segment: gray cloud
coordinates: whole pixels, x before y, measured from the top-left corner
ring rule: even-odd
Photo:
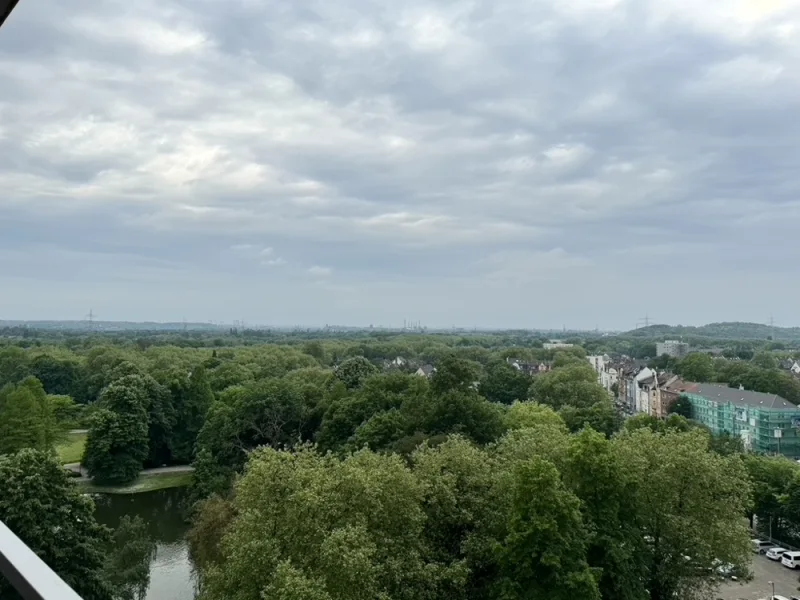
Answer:
[[[366,0],[265,3],[252,0],[147,1],[131,5],[115,0],[56,2],[22,2],[0,34],[0,282],[0,312],[19,318],[77,317],[92,306],[108,318],[245,320],[266,323],[399,323],[409,317],[435,325],[629,327],[646,311],[664,321],[690,323],[727,318],[762,320],[771,312],[787,324],[797,323],[788,300],[800,290],[793,280],[800,209],[796,156],[800,79],[793,64],[800,51],[800,0],[717,8],[682,0],[565,0],[529,3],[516,0],[415,0],[397,4]]]

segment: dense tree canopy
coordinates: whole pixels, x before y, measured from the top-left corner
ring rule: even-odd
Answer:
[[[48,397],[41,383],[35,377],[28,377],[16,384],[9,384],[0,388],[0,454],[12,453],[24,448],[33,448],[41,450],[51,450],[57,434],[57,424],[54,410],[55,402]]]
[[[472,335],[321,334],[231,331],[228,335],[65,336],[64,341],[40,346],[23,336],[21,346],[0,346],[0,449],[0,476],[7,461],[51,451],[61,429],[91,419],[83,463],[98,482],[121,483],[133,480],[143,467],[193,464],[191,551],[202,583],[201,598],[253,598],[510,600],[525,598],[633,600],[697,599],[711,596],[714,561],[730,562],[747,571],[747,534],[741,516],[790,544],[800,527],[800,466],[789,460],[743,454],[740,438],[714,435],[691,420],[680,399],[666,420],[640,414],[623,422],[586,358],[586,351],[654,357],[653,339],[580,336],[570,350],[543,350],[543,337],[524,332]],[[79,529],[72,539],[87,555],[83,569],[85,597],[135,599],[144,589],[152,546],[139,522],[129,520],[116,530],[116,545],[102,528]],[[772,348],[750,343],[754,361],[716,359],[697,353],[667,364],[688,380],[721,382],[800,399],[800,384],[777,368]],[[34,486],[38,494],[67,481],[54,462],[33,472],[57,470],[56,484],[22,483],[18,473],[12,487]],[[528,375],[509,364],[509,358],[550,367],[548,372]],[[8,506],[12,516],[38,535],[45,535]],[[414,374],[426,363],[437,368],[430,378]]]
[[[85,466],[90,476],[102,483],[126,483],[134,480],[141,470],[148,455],[148,446],[147,383],[141,375],[130,375],[117,380],[104,389],[99,401],[102,408],[93,415],[82,462]]]
[[[82,495],[50,454],[26,448],[15,454],[0,457],[0,519],[85,600],[112,600],[112,588],[104,577],[104,558],[109,540],[109,532],[95,522],[93,502],[88,496]],[[0,597],[11,599],[20,598],[0,577]]]

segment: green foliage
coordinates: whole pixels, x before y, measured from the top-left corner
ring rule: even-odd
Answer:
[[[526,400],[531,382],[530,378],[505,362],[496,362],[488,367],[486,377],[480,382],[479,393],[491,401],[509,405],[516,401]]]
[[[587,407],[565,405],[558,413],[566,424],[570,431],[576,432],[588,427],[604,434],[609,437],[619,430],[623,420],[609,398]]]
[[[687,419],[692,419],[692,404],[689,398],[684,395],[680,395],[676,401],[669,407],[668,412],[670,414],[676,414],[682,416]]]
[[[761,456],[749,454],[744,456],[744,463],[753,489],[752,500],[747,512],[752,526],[754,522],[754,517],[758,517],[758,523],[763,532],[777,539],[791,543],[796,540],[794,532],[800,521],[797,509],[800,504],[796,483],[800,478],[800,466],[790,459],[783,457]]]
[[[297,598],[300,594],[343,599],[416,598],[435,594],[435,590],[449,587],[463,577],[463,569],[444,568],[425,560],[422,539],[424,516],[422,508],[423,488],[397,457],[361,452],[341,460],[302,449],[295,454],[263,448],[252,455],[245,475],[237,485],[233,503],[237,516],[227,528],[221,546],[221,560],[202,572],[201,600],[224,599],[259,600],[263,597]]]
[[[114,532],[111,547],[104,566],[105,578],[113,590],[115,600],[144,600],[150,582],[150,564],[156,554],[156,544],[149,534],[146,523],[138,516],[132,518],[126,515],[121,520]]]
[[[746,567],[750,556],[749,533],[741,518],[750,502],[750,485],[741,460],[737,457],[723,457],[708,451],[708,437],[703,431],[679,432],[671,429],[663,433],[655,433],[648,428],[641,428],[615,438],[615,444],[626,486],[630,492],[627,498],[628,509],[636,518],[643,534],[647,535],[646,576],[651,598],[671,598],[675,596],[690,600],[707,598],[714,585],[713,579],[703,575],[711,572],[715,560]]]
[[[641,531],[629,511],[629,489],[613,443],[594,431],[585,430],[570,439],[567,462],[563,470],[563,478],[566,485],[581,500],[581,511],[586,529],[586,561],[598,576],[598,587],[602,598],[618,600],[640,600],[647,597],[646,580],[645,546]]]
[[[715,377],[714,368],[714,362],[710,355],[704,353],[694,352],[688,355],[677,364],[675,369],[676,373],[682,376],[685,380],[697,382],[713,382]]]
[[[16,384],[9,384],[0,389],[0,454],[16,452],[24,448],[32,448],[40,450],[51,450],[57,438],[57,426],[54,414],[54,404],[50,400],[41,384],[36,378],[28,377]]]
[[[711,435],[709,445],[711,451],[723,456],[740,455],[744,454],[744,447],[742,439],[728,432],[723,432],[719,434]]]
[[[4,523],[85,600],[112,600],[112,590],[106,581],[103,572],[104,552],[109,539],[109,531],[96,523],[94,515],[94,505],[89,497],[81,494],[62,469],[57,460],[48,453],[27,449],[12,455],[0,456],[0,520]],[[11,600],[21,597],[0,577],[0,597]]]
[[[369,377],[377,373],[378,369],[370,361],[360,355],[346,360],[336,367],[334,371],[334,377],[345,385],[347,389],[355,389],[361,386],[364,381]]]
[[[571,406],[581,408],[587,408],[609,399],[609,395],[597,382],[597,374],[591,366],[585,363],[581,363],[554,369],[536,377],[531,388],[531,396],[533,400],[558,410],[565,406]]]
[[[236,513],[232,502],[217,495],[209,495],[209,497],[201,501],[195,506],[192,526],[188,534],[189,545],[192,561],[197,569],[201,572],[221,564],[224,558],[221,542]]]
[[[73,394],[80,379],[81,375],[79,364],[73,359],[60,359],[48,354],[42,354],[32,359],[29,368],[32,375],[41,381],[46,392],[50,394],[67,396]]]
[[[587,599],[600,599],[598,587],[586,560],[586,531],[582,522],[579,499],[565,488],[554,465],[539,457],[518,465],[513,473],[513,482],[510,491],[512,499],[507,533],[498,551],[500,567],[499,585],[504,598],[547,598],[556,600]]]
[[[515,430],[520,429],[530,428],[543,425],[549,425],[559,427],[564,427],[565,425],[563,418],[551,408],[547,406],[533,402],[516,402],[509,407],[504,417],[506,428]]]
[[[453,390],[431,400],[430,414],[423,421],[422,426],[425,431],[433,434],[456,433],[464,434],[478,443],[488,443],[498,438],[504,431],[503,412],[500,407],[487,401],[473,391],[463,391]]]
[[[175,413],[175,423],[172,433],[172,455],[175,461],[183,464],[191,462],[195,454],[195,444],[197,437],[205,422],[206,415],[214,400],[214,395],[206,376],[204,367],[197,365],[187,376],[176,381],[171,385],[172,403]]]
[[[473,389],[474,384],[480,379],[480,365],[472,361],[457,357],[453,355],[448,355],[436,364],[436,371],[431,379],[431,389],[434,395],[441,395],[453,391],[465,391]]]
[[[123,484],[133,481],[139,474],[148,455],[148,425],[146,383],[143,377],[136,375],[130,375],[117,380],[104,389],[99,401],[103,408],[94,414],[91,421],[82,462],[91,477],[99,484]]]
[[[754,355],[751,362],[755,366],[762,369],[778,369],[778,361],[776,357],[773,353],[766,351],[761,351]]]

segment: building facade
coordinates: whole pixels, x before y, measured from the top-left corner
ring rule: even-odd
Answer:
[[[545,350],[555,350],[565,348],[570,348],[574,346],[572,343],[568,343],[558,340],[550,340],[542,345]]]
[[[611,366],[611,358],[607,355],[599,355],[597,356],[588,356],[587,358],[590,364],[596,372],[598,376],[598,383],[611,394],[612,388],[618,382],[618,371]]]
[[[658,342],[656,345],[656,353],[657,357],[665,355],[676,358],[684,357],[689,351],[689,344],[687,343],[674,340],[668,340],[663,342]]]
[[[800,408],[777,395],[746,391],[720,385],[704,384],[696,384],[695,389],[686,391],[682,394],[690,400],[692,407],[692,418],[707,426],[715,434],[726,432],[741,438],[746,449],[769,454],[781,454],[793,458],[800,458]]]

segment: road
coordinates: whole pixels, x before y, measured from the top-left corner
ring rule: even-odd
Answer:
[[[713,595],[713,599],[732,600],[756,600],[764,598],[769,598],[772,592],[770,581],[775,582],[775,594],[789,597],[793,595],[800,595],[800,582],[798,578],[800,571],[794,571],[782,566],[779,561],[772,561],[761,555],[754,555],[751,567],[754,575],[753,581],[748,583],[727,583],[720,587],[717,593]]]
[[[145,476],[172,473],[182,473],[191,472],[195,469],[190,465],[180,465],[178,466],[173,466],[145,469],[140,472],[140,477]],[[74,471],[80,471],[82,475],[80,478],[75,477],[74,481],[89,481],[89,477],[86,475],[86,471],[80,467],[80,463],[71,463],[62,465],[64,468]]]

